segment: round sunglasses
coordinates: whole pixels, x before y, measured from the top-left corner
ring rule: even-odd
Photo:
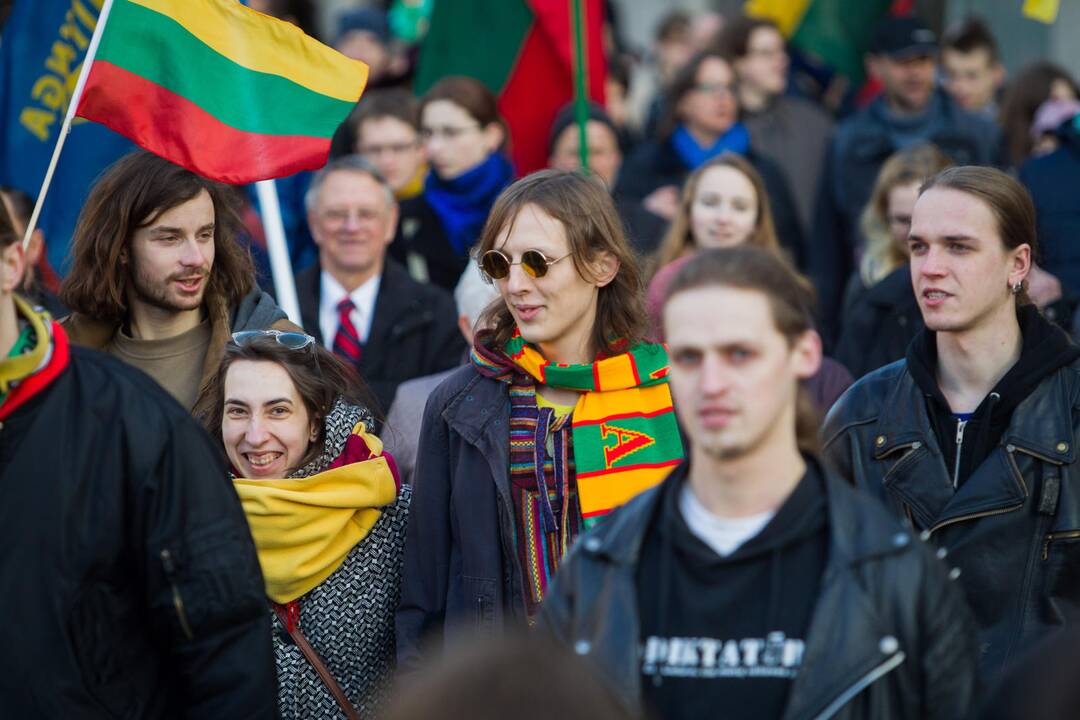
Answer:
[[[536,278],[544,277],[547,273],[550,266],[570,256],[572,252],[553,260],[549,259],[539,250],[532,249],[524,251],[519,262],[512,262],[509,256],[498,250],[493,249],[484,253],[479,260],[480,266],[486,277],[492,280],[500,280],[508,277],[512,265],[520,265],[531,277]]]
[[[231,338],[233,343],[241,347],[245,346],[257,338],[273,337],[277,343],[291,350],[298,350],[306,348],[315,343],[315,338],[304,333],[288,332],[269,329],[271,330],[255,330],[239,331],[232,334]]]

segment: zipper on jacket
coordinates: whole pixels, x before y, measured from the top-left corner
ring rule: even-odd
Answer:
[[[1068,539],[1075,539],[1080,538],[1080,530],[1064,531],[1065,532],[1048,533],[1045,538],[1042,555],[1042,560],[1046,561],[1049,557],[1049,547],[1051,543],[1057,540]]]
[[[905,652],[899,651],[871,670],[859,679],[846,690],[836,697],[822,712],[815,716],[814,720],[826,720],[832,717],[862,691],[895,669],[905,661],[906,657]]]
[[[954,464],[953,483],[954,490],[958,487],[958,483],[964,432],[967,422],[966,420],[957,419],[956,444],[956,455]]]
[[[169,549],[163,549],[160,554],[165,574],[171,586],[173,603],[182,629],[187,638],[190,640],[195,639],[187,619],[183,600],[175,579],[176,568]]]

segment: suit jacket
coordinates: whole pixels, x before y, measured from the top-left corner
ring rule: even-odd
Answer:
[[[446,291],[432,285],[418,283],[398,264],[387,258],[374,306],[372,322],[357,369],[383,412],[391,406],[399,383],[459,366],[466,344],[457,326],[457,315],[453,298]],[[306,331],[324,345],[333,340],[322,337],[319,320],[319,306],[321,295],[321,264],[317,263],[296,276],[302,323]]]

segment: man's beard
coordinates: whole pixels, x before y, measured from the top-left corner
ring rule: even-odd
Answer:
[[[204,281],[197,296],[185,298],[180,302],[170,297],[168,289],[172,282],[182,277],[188,277],[195,274],[191,272],[172,274],[162,282],[158,282],[141,274],[137,269],[132,274],[132,286],[136,297],[142,302],[150,306],[173,313],[179,313],[195,309],[201,306],[208,282]],[[209,273],[205,271],[200,271],[201,276],[206,277]]]

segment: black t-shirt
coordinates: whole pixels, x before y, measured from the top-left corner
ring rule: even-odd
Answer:
[[[665,487],[657,520],[644,543],[637,578],[639,604],[643,692],[647,708],[659,718],[709,718],[765,720],[782,717],[793,681],[801,665],[806,637],[825,564],[828,538],[824,485],[813,464],[765,528],[729,555],[722,558],[689,530],[677,503],[684,481]]]

